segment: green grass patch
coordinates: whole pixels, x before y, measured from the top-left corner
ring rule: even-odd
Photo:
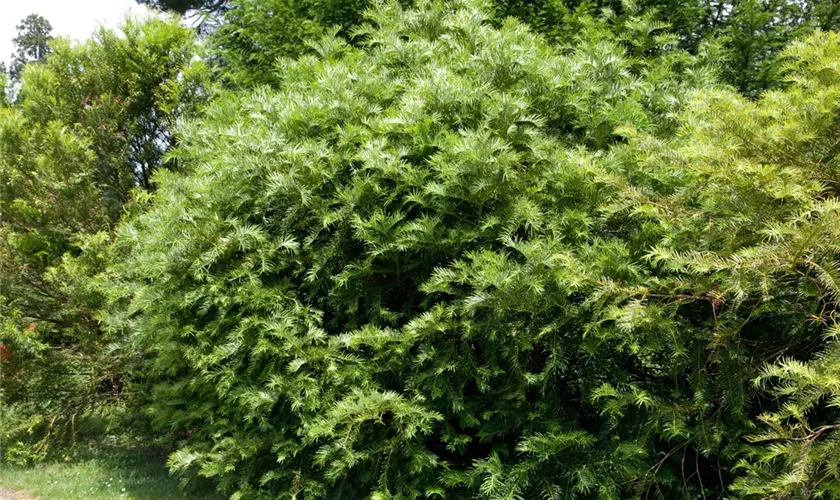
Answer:
[[[31,466],[0,465],[0,484],[4,488],[23,491],[42,500],[84,499],[89,500],[135,499],[139,500],[162,499],[172,500],[205,499],[222,499],[207,485],[186,492],[180,488],[177,479],[170,476],[165,466],[165,458],[145,451],[138,452],[119,450],[85,453],[67,461],[44,462]]]

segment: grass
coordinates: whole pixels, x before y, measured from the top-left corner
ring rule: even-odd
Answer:
[[[123,450],[107,450],[87,453],[71,460],[46,462],[26,467],[3,464],[0,468],[0,484],[4,488],[23,491],[41,500],[67,500],[71,499],[102,500],[108,499],[147,500],[165,499],[170,500],[223,499],[206,487],[190,494],[179,488],[178,481],[169,475],[163,458],[143,452],[134,452]]]

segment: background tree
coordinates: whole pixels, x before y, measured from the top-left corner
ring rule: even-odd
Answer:
[[[833,30],[840,26],[840,7],[833,0],[806,0],[795,2],[780,0],[644,0],[636,2],[613,0],[540,0],[536,1],[496,0],[491,3],[497,25],[509,16],[518,18],[559,46],[569,46],[585,26],[600,18],[611,19],[614,26],[622,26],[620,19],[643,14],[657,28],[646,36],[661,36],[665,29],[676,37],[680,47],[694,54],[702,52],[706,43],[719,43],[723,50],[718,51],[724,79],[749,96],[756,97],[763,91],[784,84],[784,78],[776,72],[781,65],[774,60],[790,40],[804,37],[814,29]],[[310,53],[311,48],[304,42],[337,27],[342,35],[352,41],[350,34],[362,18],[362,13],[371,3],[367,0],[347,2],[270,0],[254,1],[229,0],[222,2],[194,2],[180,6],[180,2],[157,2],[155,6],[183,12],[187,8],[216,13],[218,25],[212,34],[221,64],[240,85],[272,83],[276,58]]]
[[[228,0],[137,0],[138,3],[148,5],[153,8],[177,13],[183,15],[190,11],[197,10],[209,13],[217,12],[225,8]]]
[[[762,91],[779,87],[785,83],[785,77],[779,73],[785,65],[776,58],[791,41],[804,38],[815,29],[836,30],[840,25],[840,8],[836,2],[817,0],[794,2],[782,0],[763,1],[755,0],[735,1],[724,7],[730,14],[719,21],[721,35],[725,38],[727,63],[724,67],[723,78],[748,95],[756,98]]]
[[[41,125],[28,120],[18,109],[2,108],[0,112],[0,142],[3,152],[0,162],[3,197],[0,206],[2,217],[2,244],[0,250],[3,278],[0,336],[5,353],[2,390],[4,427],[1,436],[5,460],[20,461],[45,456],[56,437],[73,438],[64,434],[71,419],[88,409],[108,363],[96,358],[98,327],[89,309],[75,305],[73,299],[65,295],[51,278],[50,267],[58,264],[67,252],[78,252],[76,239],[82,234],[96,232],[108,226],[107,210],[96,184],[94,157],[86,142],[58,122]],[[36,438],[23,444],[16,441],[37,429]]]
[[[52,27],[48,20],[37,14],[30,14],[16,27],[18,34],[13,40],[16,50],[13,54],[9,74],[13,80],[18,80],[26,64],[32,62],[44,62],[51,51],[50,44]]]
[[[107,231],[119,220],[134,189],[151,189],[150,175],[159,167],[174,168],[176,163],[164,161],[164,154],[177,142],[171,131],[175,120],[195,112],[198,105],[212,95],[204,65],[198,57],[196,36],[174,20],[154,19],[142,22],[126,20],[118,33],[100,28],[90,41],[75,45],[61,39],[51,41],[53,53],[40,65],[27,65],[22,72],[16,102],[0,109],[0,141],[2,172],[2,244],[3,286],[0,292],[0,339],[7,354],[3,367],[3,423],[2,444],[5,459],[23,461],[44,456],[56,440],[73,441],[75,432],[93,412],[101,415],[116,406],[123,391],[118,358],[105,354],[107,345],[115,340],[101,330],[95,316],[99,296],[88,291],[81,280],[85,265],[98,266],[96,249],[108,243]],[[106,231],[97,245],[81,243],[82,236]],[[57,269],[64,259],[82,254],[72,268]]]
[[[342,36],[349,38],[352,29],[361,22],[364,9],[368,6],[368,0],[268,0],[257,2],[245,0],[233,0],[226,3],[226,9],[220,18],[218,27],[212,31],[210,38],[218,61],[224,69],[224,75],[238,86],[273,83],[276,79],[275,64],[279,58],[292,57],[313,52],[307,42],[317,39],[335,27]]]
[[[8,75],[6,71],[6,67],[4,63],[0,61],[0,108],[8,106],[9,94],[9,84]]]
[[[85,44],[74,45],[64,40],[54,42],[54,51],[45,64],[29,69],[19,92],[19,105],[31,121],[44,125],[56,121],[73,128],[76,134],[86,139],[95,155],[97,178],[112,224],[118,220],[133,188],[151,189],[153,171],[159,167],[174,168],[175,162],[165,162],[165,155],[178,141],[170,132],[177,118],[197,111],[197,107],[212,94],[205,64],[197,55],[196,35],[173,20],[154,19],[142,22],[127,18],[118,32],[99,28]]]

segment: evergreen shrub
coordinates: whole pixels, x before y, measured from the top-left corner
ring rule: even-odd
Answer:
[[[149,392],[146,411],[158,428],[182,440],[169,463],[178,472],[215,478],[235,498],[548,498],[709,497],[724,493],[739,474],[743,494],[760,496],[760,479],[801,470],[745,444],[769,422],[779,428],[776,445],[805,428],[784,429],[816,411],[825,425],[836,425],[838,365],[821,361],[813,380],[775,381],[829,346],[824,338],[835,331],[840,231],[837,158],[840,38],[820,33],[789,51],[791,87],[753,102],[718,84],[697,58],[664,44],[656,57],[638,60],[626,46],[594,31],[583,34],[573,50],[560,54],[515,20],[493,29],[485,7],[471,1],[423,2],[411,11],[389,2],[372,9],[358,48],[331,36],[312,44],[317,55],[278,63],[278,86],[219,98],[202,119],[182,124],[177,157],[188,173],[157,172],[158,191],[141,199],[149,209],[119,226],[111,266],[101,277],[111,305],[107,326],[125,334]],[[814,459],[804,464],[803,488],[837,488],[836,464]],[[801,413],[788,412],[770,389],[802,382],[812,389]],[[826,427],[812,441],[837,443],[837,427]],[[754,383],[762,372],[769,386]],[[769,365],[785,356],[789,365]]]

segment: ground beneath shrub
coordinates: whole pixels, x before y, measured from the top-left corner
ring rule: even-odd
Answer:
[[[21,465],[0,464],[0,500],[209,500],[221,500],[225,497],[214,492],[214,483],[202,481],[187,491],[180,489],[177,477],[171,476],[166,466],[166,452],[149,448],[136,447],[132,448],[102,446],[98,447],[78,447],[61,460],[47,460],[27,466]]]
[[[4,488],[0,488],[0,500],[37,500],[36,498],[22,491],[8,489]]]

